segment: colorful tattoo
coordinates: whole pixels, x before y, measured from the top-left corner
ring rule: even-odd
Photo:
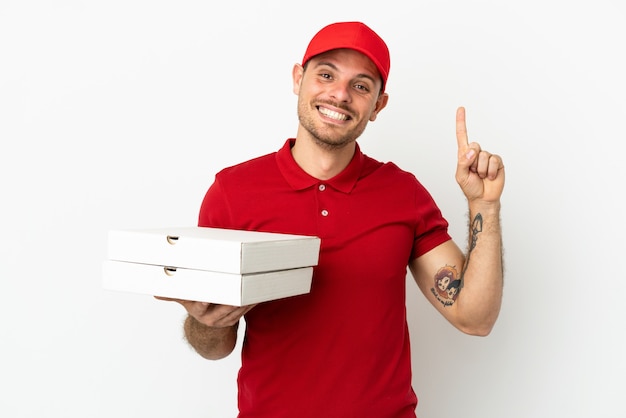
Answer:
[[[470,240],[467,258],[460,275],[454,266],[443,266],[436,274],[434,280],[434,287],[430,290],[440,303],[441,302],[444,306],[451,306],[456,300],[464,284],[464,276],[468,266],[472,252],[476,246],[478,235],[482,231],[483,225],[483,219],[480,213],[474,217],[470,233]]]
[[[435,276],[435,286],[430,290],[437,299],[440,302],[445,306],[449,306],[454,303],[460,290],[461,281],[458,277],[458,273],[455,267],[451,266],[445,266],[438,270]]]

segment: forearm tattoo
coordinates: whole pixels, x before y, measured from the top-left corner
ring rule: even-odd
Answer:
[[[478,235],[482,232],[483,226],[483,220],[482,216],[479,212],[473,220],[470,231],[469,247],[466,261],[459,276],[456,266],[445,266],[439,269],[434,278],[434,287],[430,290],[440,303],[441,302],[444,306],[451,306],[456,300],[464,284],[464,276],[470,261],[471,255],[476,246]]]

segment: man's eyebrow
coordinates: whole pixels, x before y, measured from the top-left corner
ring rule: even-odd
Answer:
[[[315,66],[316,68],[322,66],[327,66],[333,69],[334,70],[338,71],[338,70],[337,66],[330,62],[323,61],[319,61]],[[371,80],[372,84],[376,82],[376,79],[370,75],[365,73],[357,74],[358,75],[354,78],[365,78]]]

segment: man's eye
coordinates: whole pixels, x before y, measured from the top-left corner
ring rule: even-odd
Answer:
[[[330,79],[331,77],[331,75],[327,73],[323,73],[319,75],[323,78]]]
[[[369,89],[366,85],[358,84],[354,86],[356,87],[355,88],[359,90],[368,91],[369,91]]]

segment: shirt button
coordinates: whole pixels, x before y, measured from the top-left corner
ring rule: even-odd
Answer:
[[[328,216],[329,212],[326,210],[322,210],[321,213],[321,215],[325,217]]]
[[[324,191],[326,188],[327,187],[323,184],[320,184],[318,187],[319,191]]]

